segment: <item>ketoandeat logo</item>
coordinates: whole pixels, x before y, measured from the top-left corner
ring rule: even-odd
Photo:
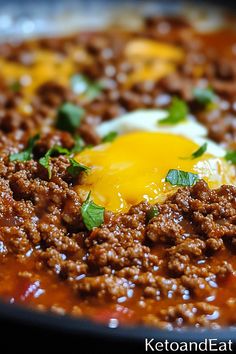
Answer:
[[[210,339],[206,339],[200,342],[191,341],[187,342],[171,342],[167,340],[161,341],[157,341],[153,338],[150,339],[146,338],[145,341],[145,352],[186,352],[184,351],[191,352],[203,352],[207,351],[218,352],[233,352],[232,344],[232,340],[226,341],[227,342],[222,342],[215,338]]]

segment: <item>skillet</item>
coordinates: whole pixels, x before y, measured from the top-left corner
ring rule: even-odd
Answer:
[[[104,326],[85,319],[78,319],[67,316],[59,317],[57,315],[29,310],[20,306],[6,304],[0,301],[0,319],[1,339],[7,333],[11,333],[14,340],[8,344],[17,344],[18,348],[25,344],[25,338],[29,335],[31,339],[35,339],[37,344],[37,349],[45,349],[45,339],[47,342],[47,348],[51,347],[54,350],[61,350],[65,348],[71,352],[84,352],[82,347],[87,346],[87,350],[92,349],[97,351],[102,350],[103,353],[107,350],[114,352],[123,348],[140,350],[144,349],[144,342],[145,338],[154,338],[158,341],[166,340],[179,342],[184,341],[194,341],[198,342],[202,341],[206,338],[216,338],[220,341],[226,341],[231,340],[236,343],[236,330],[233,328],[228,328],[212,330],[204,330],[190,329],[178,331],[170,331],[140,326],[130,327],[120,327],[115,329],[111,329]],[[111,1],[108,6],[106,2],[84,1],[77,2],[72,0],[66,2],[58,1],[32,3],[26,0],[20,2],[14,1],[4,1],[0,2],[1,10],[1,14],[5,14],[14,20],[14,25],[9,26],[5,23],[4,29],[0,17],[1,40],[16,38],[18,36],[23,37],[40,36],[45,35],[47,30],[44,25],[53,13],[54,15],[54,28],[51,24],[50,31],[53,36],[63,30],[57,22],[57,18],[65,9],[74,12],[75,8],[81,13],[90,11],[91,17],[87,24],[93,25],[93,16],[96,11],[106,8],[106,12],[112,11],[123,6],[127,6],[127,2],[123,1]],[[165,14],[180,12],[185,8],[186,2],[178,1],[156,1],[149,4],[149,9],[156,6]],[[207,1],[209,6],[216,5],[221,5],[230,10],[235,10],[236,4],[234,1]],[[130,1],[129,6],[134,8],[138,4],[140,9],[148,9],[142,1]],[[187,6],[197,4],[206,4],[206,1],[194,1],[188,2]],[[23,24],[28,23],[28,27]],[[98,27],[102,23],[97,23]]]

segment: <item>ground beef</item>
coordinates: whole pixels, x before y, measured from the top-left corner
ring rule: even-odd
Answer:
[[[75,230],[73,215],[64,223],[60,221],[66,217],[63,211],[69,198],[72,212],[80,204],[77,195],[68,189],[66,196],[66,188],[60,189],[64,182],[40,182],[32,178],[32,174],[19,171],[11,175],[8,187],[12,209],[7,208],[10,216],[17,214],[17,226],[6,226],[1,228],[7,251],[25,254],[33,247],[40,245],[33,251],[38,258],[38,268],[46,267],[62,279],[67,281],[81,299],[90,297],[108,301],[130,296],[133,292],[138,291],[140,299],[160,301],[171,299],[175,301],[192,298],[202,301],[216,293],[215,284],[219,284],[235,272],[231,264],[219,257],[213,256],[217,251],[218,255],[227,251],[235,231],[231,232],[235,227],[234,223],[236,212],[236,188],[224,186],[217,190],[211,191],[203,181],[197,183],[194,187],[181,189],[163,204],[158,206],[159,214],[147,224],[146,214],[150,207],[149,203],[142,203],[134,207],[126,214],[115,215],[109,214],[103,226],[89,233],[85,232],[81,221],[77,220],[77,230]],[[179,316],[184,325],[194,324],[211,325],[210,321],[205,320],[202,312],[190,319],[188,314],[191,307],[198,309],[198,304],[189,304],[184,305],[174,305],[151,316],[144,315],[143,319],[144,323],[169,323],[179,325]],[[169,223],[164,222],[172,210],[179,218],[169,218]],[[215,306],[205,304],[204,311],[210,310]],[[20,183],[21,195],[14,193]],[[29,213],[31,222],[24,222]],[[35,196],[43,195],[43,201]],[[198,265],[204,260],[202,267]],[[3,179],[4,187],[7,182]],[[75,231],[70,233],[71,227]]]
[[[190,326],[212,327],[217,328],[217,323],[208,319],[216,313],[218,312],[218,308],[210,304],[207,304],[203,302],[192,304],[193,303],[184,304],[180,304],[175,306],[171,306],[167,309],[161,310],[160,318],[154,315],[149,315],[145,316],[144,320],[146,324],[151,324],[160,327],[164,329],[172,329],[176,327],[182,327],[184,324]]]

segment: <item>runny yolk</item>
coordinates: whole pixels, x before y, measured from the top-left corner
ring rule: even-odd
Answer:
[[[199,177],[205,179],[211,188],[217,187],[226,183],[232,183],[233,176],[232,167],[222,159],[209,154],[207,152],[197,159],[191,159],[191,154],[200,147],[190,139],[172,134],[155,132],[136,132],[121,136],[111,143],[105,143],[93,148],[85,150],[74,157],[77,161],[92,168],[88,173],[84,173],[76,189],[82,199],[85,199],[88,192],[91,191],[91,196],[95,203],[103,206],[107,209],[117,212],[126,211],[133,205],[145,200],[151,203],[163,201],[168,194],[175,192],[178,187],[164,181],[169,169],[176,169],[188,172],[197,173]]]

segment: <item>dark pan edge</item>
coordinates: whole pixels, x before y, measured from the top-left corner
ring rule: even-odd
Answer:
[[[217,338],[218,341],[231,341],[236,344],[236,328],[227,327],[219,329],[196,329],[192,328],[181,330],[164,330],[156,328],[152,328],[143,326],[127,327],[119,327],[115,329],[111,329],[105,326],[86,319],[75,318],[65,315],[57,315],[47,312],[46,313],[32,310],[18,305],[7,304],[0,301],[0,319],[4,319],[13,321],[20,325],[25,325],[41,329],[57,330],[61,333],[75,335],[87,335],[114,340],[122,340],[139,342],[145,340],[145,338],[154,338],[161,341],[166,340],[179,342],[184,341],[188,342],[193,341],[199,342],[209,338]]]

